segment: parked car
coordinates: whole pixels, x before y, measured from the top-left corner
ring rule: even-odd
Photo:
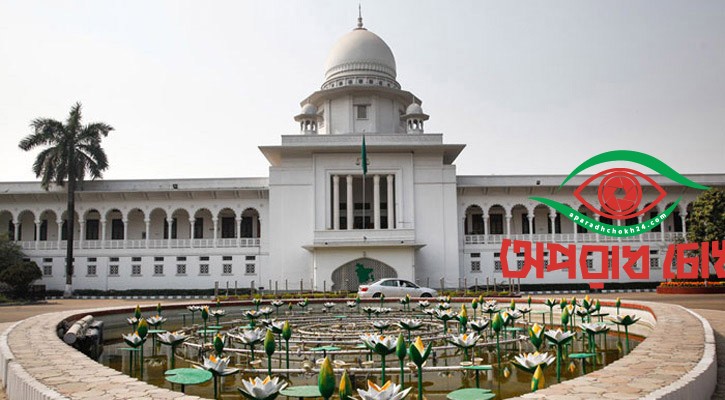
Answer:
[[[403,297],[407,294],[413,297],[437,297],[437,291],[433,289],[419,286],[409,281],[395,278],[385,278],[369,284],[359,286],[358,292],[359,298],[378,298],[382,294],[386,297]]]

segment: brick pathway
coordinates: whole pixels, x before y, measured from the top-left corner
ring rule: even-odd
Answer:
[[[714,400],[720,400],[725,399],[725,311],[721,311],[700,309],[695,309],[694,311],[707,319],[711,324],[715,334],[718,359],[718,384],[712,398]]]

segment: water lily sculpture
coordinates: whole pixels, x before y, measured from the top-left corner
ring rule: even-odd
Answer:
[[[284,301],[277,299],[278,300],[273,300],[271,303],[271,305],[275,307],[275,312],[277,316],[279,313],[279,308],[283,306],[284,305]]]
[[[328,311],[335,307],[335,303],[331,302],[325,302],[324,304],[323,302],[323,307]]]
[[[473,318],[476,319],[476,313],[479,303],[478,299],[476,298],[475,298],[471,300],[471,306],[473,310]]]
[[[399,327],[407,331],[408,341],[410,341],[410,337],[411,331],[417,330],[422,328],[423,324],[421,320],[417,319],[401,319],[398,323]]]
[[[553,309],[558,303],[556,299],[552,298],[547,298],[544,302],[544,306],[545,304],[548,308],[549,306],[550,314],[550,324],[553,325]]]
[[[399,299],[400,304],[404,305],[403,306],[403,310],[409,310],[410,296],[409,294],[405,294],[407,295]]]
[[[264,340],[266,334],[265,330],[257,328],[243,331],[241,335],[228,335],[231,337],[239,340],[246,345],[250,346],[251,356],[251,360],[254,361],[255,357],[254,350],[254,346]]]
[[[335,383],[335,377],[329,357],[325,357],[320,369],[318,377],[318,388],[322,397],[326,400],[332,397],[334,393],[336,384]]]
[[[243,311],[243,316],[245,316],[249,321],[249,325],[253,328],[256,324],[256,320],[262,316],[258,311],[254,310],[247,310]]]
[[[465,332],[467,328],[468,320],[467,310],[465,304],[461,304],[461,310],[458,315],[459,327],[459,332]]]
[[[255,308],[255,310],[259,311],[259,306],[261,305],[262,301],[262,299],[258,297],[256,297],[252,299],[252,303],[254,304]]]
[[[381,335],[383,334],[384,330],[388,329],[391,325],[389,321],[385,320],[378,320],[373,322],[373,327],[379,331]]]
[[[381,365],[382,375],[381,380],[385,382],[386,368],[386,356],[395,352],[397,344],[397,338],[390,336],[370,334],[363,334],[360,338],[367,348],[381,356]]]
[[[589,346],[589,352],[593,353],[595,351],[594,336],[598,334],[607,333],[610,329],[608,325],[602,322],[598,322],[596,323],[586,323],[580,324],[580,328],[588,334],[589,340],[588,342]]]
[[[546,330],[545,335],[546,339],[557,347],[557,382],[561,382],[561,373],[562,351],[562,347],[571,341],[575,337],[575,332],[569,331],[563,331],[560,329],[555,330]]]
[[[270,316],[274,311],[271,307],[265,306],[266,307],[261,307],[258,312],[260,315],[265,316]]]
[[[451,307],[450,303],[444,302],[440,302],[442,303],[438,303],[436,306],[438,310],[447,310],[451,308]]]
[[[535,323],[530,327],[528,328],[529,338],[532,343],[538,352],[543,342],[544,328],[537,323]]]
[[[385,295],[384,293],[381,293],[379,297],[380,301],[380,306],[381,308],[384,307]]]
[[[369,307],[364,307],[362,308],[363,312],[367,314],[368,318],[369,320],[374,312],[375,314],[376,309],[375,307],[371,307],[367,306]]]
[[[195,305],[189,305],[191,306],[187,306],[187,310],[191,312],[192,316],[192,325],[196,324],[195,323],[195,313],[201,310],[201,306]]]
[[[392,381],[387,381],[383,386],[379,386],[372,381],[368,381],[368,390],[357,389],[358,394],[362,400],[400,400],[406,397],[412,388],[410,387],[404,390],[401,390],[403,386],[392,383]]]
[[[292,330],[290,325],[288,321],[285,321],[282,330],[282,337],[285,341],[285,345],[286,369],[289,370],[289,341],[292,335]]]
[[[490,319],[486,319],[480,318],[482,319],[477,319],[470,322],[469,323],[470,328],[480,335],[482,331],[486,329],[490,325],[491,321]]]
[[[212,353],[209,357],[204,357],[202,367],[199,369],[204,369],[212,373],[214,385],[214,398],[218,398],[218,377],[231,375],[239,371],[237,368],[229,368],[228,366],[230,361],[230,357],[218,357]]]
[[[353,400],[354,398],[352,397],[353,393],[353,389],[351,381],[347,373],[347,370],[344,370],[339,384],[339,388],[338,395],[341,400]]]
[[[444,310],[436,309],[434,315],[435,317],[443,322],[443,332],[446,336],[448,328],[447,325],[448,321],[453,319],[457,316],[450,310]]]
[[[271,330],[267,330],[265,337],[263,346],[267,357],[268,374],[271,375],[272,360],[272,356],[276,350],[275,339],[273,332]]]
[[[139,322],[137,328],[135,332],[131,334],[123,334],[122,336],[127,345],[133,348],[139,348],[140,358],[140,371],[141,377],[143,377],[144,357],[144,344],[147,338],[148,330],[148,326],[145,319],[141,318]],[[133,365],[133,353],[131,353],[131,365]]]
[[[452,335],[447,339],[450,343],[463,350],[464,354],[464,361],[469,361],[469,355],[468,350],[475,346],[476,342],[480,339],[480,335],[476,334],[471,334],[463,333],[465,334]]]
[[[407,349],[405,340],[402,333],[400,333],[397,340],[396,345],[396,354],[399,360],[400,374],[400,385],[404,384],[404,361],[407,355]]]
[[[524,353],[514,356],[513,364],[518,368],[529,373],[534,373],[537,368],[541,366],[542,369],[549,365],[555,361],[556,357],[545,352],[543,353],[535,352],[533,353]]]
[[[421,300],[419,301],[418,302],[418,306],[420,309],[424,309],[428,308],[430,304],[429,301],[425,300]]]
[[[532,377],[531,386],[531,390],[532,392],[536,392],[539,388],[543,388],[545,385],[545,380],[542,368],[540,364],[536,369]]]
[[[280,391],[286,387],[288,383],[279,381],[279,377],[272,378],[268,376],[263,380],[259,377],[251,378],[242,381],[243,387],[238,388],[241,394],[248,400],[274,400],[278,395]]]
[[[308,306],[309,302],[307,298],[304,298],[304,299],[300,301],[296,304],[299,304],[297,305],[304,309],[305,308]]]
[[[417,337],[415,341],[410,345],[408,351],[410,358],[417,368],[418,388],[418,399],[423,399],[423,365],[431,353],[432,343],[429,343],[427,347],[425,347],[420,337]]]
[[[618,325],[624,326],[625,332],[626,341],[626,345],[627,355],[630,351],[630,348],[628,332],[628,327],[633,324],[639,321],[640,317],[633,315],[619,315],[619,314],[614,317],[610,317],[610,320],[614,323]]]
[[[159,342],[163,344],[171,347],[171,369],[175,369],[175,350],[178,346],[189,338],[189,337],[185,332],[181,331],[177,331],[173,332],[164,332],[157,335]]]
[[[353,300],[350,300],[346,302],[347,307],[351,309],[356,308],[358,303],[357,302]]]
[[[374,310],[375,315],[377,316],[385,314],[387,314],[392,311],[392,309],[387,307],[375,307]]]
[[[439,303],[450,303],[451,299],[451,297],[449,296],[439,296],[437,299]]]
[[[150,326],[155,327],[159,327],[168,320],[167,319],[167,318],[156,315],[157,316],[152,316],[146,319],[147,322]]]
[[[223,353],[224,350],[225,336],[221,334],[217,333],[212,341],[213,347],[217,357],[221,357]]]
[[[216,324],[218,327],[219,325],[219,319],[224,316],[226,315],[226,310],[222,309],[215,309],[209,311],[210,316],[215,318]]]
[[[617,310],[617,315],[619,315],[620,314],[621,300],[618,296],[615,301],[615,305]]]
[[[496,343],[497,357],[499,372],[501,367],[500,343],[500,332],[504,325],[503,319],[501,315],[497,313],[498,314],[494,314],[491,324],[491,328],[495,333],[496,339]],[[505,312],[502,314],[506,314]]]

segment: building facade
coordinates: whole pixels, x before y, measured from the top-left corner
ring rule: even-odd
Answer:
[[[457,176],[454,162],[466,146],[445,143],[442,134],[425,133],[424,126],[429,116],[423,112],[420,99],[397,83],[395,58],[386,43],[363,26],[361,18],[356,28],[342,37],[328,54],[322,88],[305,98],[294,120],[299,124],[299,134],[281,136],[281,144],[259,147],[270,165],[268,178],[97,181],[83,182],[77,194],[74,288],[108,290],[173,288],[252,287],[273,290],[355,290],[363,267],[372,278],[401,277],[433,288],[502,282],[501,257],[520,269],[524,260],[522,254],[500,252],[504,238],[572,245],[605,244],[636,247],[649,245],[651,264],[650,280],[661,280],[665,246],[685,236],[688,211],[699,191],[680,186],[660,176],[653,179],[668,194],[643,215],[623,222],[629,226],[655,215],[679,199],[678,208],[655,231],[620,239],[588,232],[545,205],[528,199],[536,195],[551,198],[593,216],[573,193],[588,177],[577,176],[559,189],[564,176]],[[42,282],[50,289],[62,289],[65,281],[65,190],[56,186],[45,192],[37,182],[0,184],[0,225],[43,270]],[[553,271],[541,279],[529,275],[521,283],[570,282],[566,271]],[[725,174],[689,175],[692,180],[705,185],[724,187]],[[645,183],[642,189],[644,207],[660,197],[657,188]],[[587,256],[585,267],[599,271],[608,260]],[[584,193],[596,197],[596,188],[585,188]],[[360,155],[364,137],[367,157]]]

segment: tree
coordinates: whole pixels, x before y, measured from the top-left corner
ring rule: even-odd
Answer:
[[[11,266],[21,263],[24,257],[21,247],[14,242],[9,240],[7,234],[2,234],[0,237],[0,272],[1,272]]]
[[[35,262],[29,261],[25,261],[12,265],[0,272],[0,281],[5,282],[13,288],[13,296],[16,298],[27,298],[28,294],[28,288],[32,282],[43,277],[40,269]]]
[[[101,146],[101,139],[114,129],[109,125],[101,122],[82,125],[81,104],[77,102],[72,108],[65,123],[47,118],[39,118],[32,121],[30,125],[34,132],[20,141],[19,146],[22,150],[28,151],[37,147],[44,147],[37,156],[33,165],[33,171],[41,180],[41,185],[46,191],[52,183],[62,187],[67,184],[67,221],[66,282],[64,296],[70,297],[72,292],[74,224],[75,218],[75,195],[77,183],[82,182],[87,174],[92,179],[101,178],[103,171],[109,167],[105,152]]]
[[[692,209],[688,216],[689,222],[687,237],[689,242],[697,243],[718,241],[719,242],[725,240],[725,192],[721,189],[709,189],[701,194],[692,204]],[[709,258],[711,266],[715,261],[711,252]]]

